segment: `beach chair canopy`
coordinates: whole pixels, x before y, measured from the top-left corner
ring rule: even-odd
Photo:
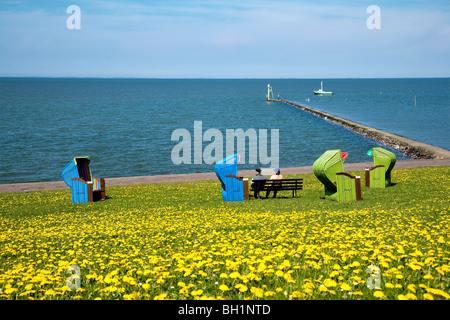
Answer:
[[[217,176],[222,185],[222,190],[226,190],[225,180],[225,176],[229,175],[233,175],[237,176],[238,168],[237,170],[237,165],[239,162],[239,155],[235,154],[233,154],[217,162],[214,169]]]
[[[393,153],[380,147],[372,148],[374,163],[375,166],[380,165],[384,165],[385,167],[385,172],[387,177],[391,175],[390,174],[395,165],[396,161],[396,155]]]
[[[313,172],[318,179],[322,182],[329,191],[337,191],[337,188],[335,184],[336,180],[336,174],[340,172],[344,172],[344,168],[341,150],[328,150],[323,154],[314,162],[313,167]]]
[[[90,168],[90,157],[76,157],[67,164],[64,168],[61,173],[63,180],[70,188],[72,183],[71,180],[73,178],[80,178],[86,181],[92,181],[92,176]]]

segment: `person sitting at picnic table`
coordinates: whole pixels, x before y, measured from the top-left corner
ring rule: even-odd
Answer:
[[[270,177],[270,180],[278,180],[283,179],[283,176],[282,176],[279,168],[275,168],[273,171],[276,173]],[[275,198],[278,190],[275,189],[275,186],[280,185],[281,185],[281,183],[276,181],[271,181],[271,184],[274,189],[274,193],[273,198]],[[271,191],[270,188],[266,193],[266,197],[267,199]]]
[[[263,182],[258,182],[259,185],[258,186],[260,187],[264,185],[264,183],[267,179],[266,177],[261,175],[261,169],[257,168],[256,171],[256,175],[252,178],[251,183],[252,188],[255,185],[255,181],[265,181]],[[259,192],[257,189],[255,192],[254,190],[254,195],[255,199],[260,198],[259,196]]]

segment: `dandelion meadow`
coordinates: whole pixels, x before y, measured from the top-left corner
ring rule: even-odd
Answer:
[[[449,233],[450,167],[393,170],[394,186],[384,189],[365,189],[363,172],[352,172],[362,177],[362,201],[351,203],[337,203],[323,199],[323,185],[311,174],[287,176],[304,178],[305,188],[295,200],[289,191],[275,198],[229,203],[222,201],[219,180],[107,187],[108,200],[96,203],[72,204],[70,190],[43,191],[0,195],[0,300],[141,299],[206,299],[349,300],[443,300],[450,298]]]

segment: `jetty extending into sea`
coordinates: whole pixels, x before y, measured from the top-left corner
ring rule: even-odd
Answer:
[[[282,102],[308,112],[326,120],[337,124],[352,131],[374,140],[379,141],[404,153],[404,155],[415,159],[450,159],[450,151],[445,149],[417,141],[395,134],[374,128],[322,111],[291,101],[282,99],[270,99],[268,95],[267,101],[272,102]]]

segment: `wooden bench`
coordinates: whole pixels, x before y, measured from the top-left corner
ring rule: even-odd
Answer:
[[[255,180],[251,186],[251,192],[273,191],[277,191],[292,190],[293,194],[293,197],[297,198],[297,190],[303,190],[303,179],[279,179],[277,180]],[[261,198],[260,196],[257,198]]]

